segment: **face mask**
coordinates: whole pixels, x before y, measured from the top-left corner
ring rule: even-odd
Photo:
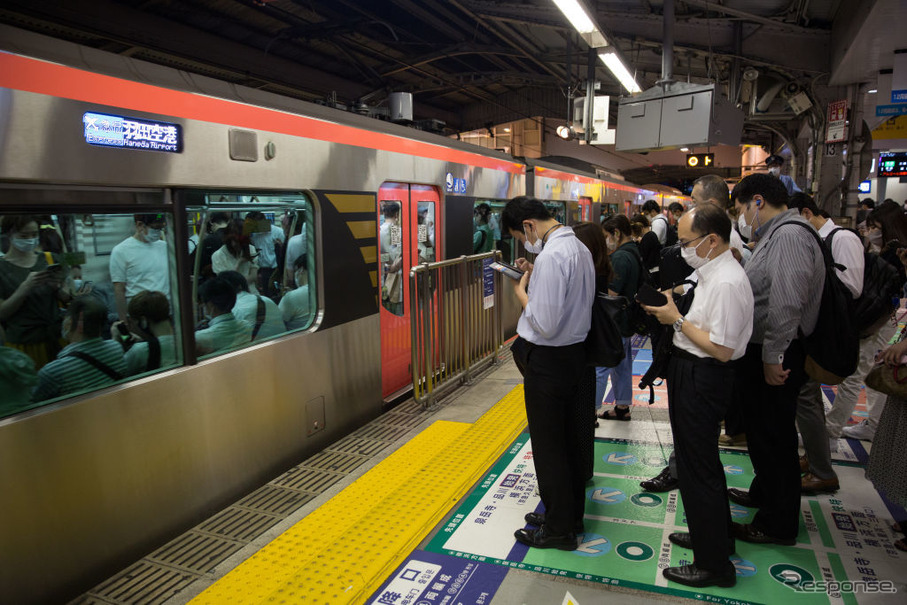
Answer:
[[[37,247],[38,243],[38,238],[27,238],[23,239],[17,238],[12,238],[12,243],[14,247],[18,250],[22,252],[31,252]]]
[[[881,248],[883,243],[883,238],[881,230],[872,230],[867,232],[867,238],[870,244],[877,247]]]
[[[757,204],[756,213],[752,224],[747,223],[745,216],[745,211],[740,212],[738,220],[738,229],[742,237],[746,237],[748,239],[752,239],[753,234],[753,230],[758,220],[759,209]],[[748,203],[746,207],[750,207]]]
[[[609,251],[612,252],[617,249],[617,242],[612,239],[613,238],[607,237],[606,238],[606,244]]]
[[[781,171],[780,167],[770,167],[768,171],[770,174],[776,177],[780,176]]]
[[[156,242],[160,240],[162,235],[162,229],[148,228],[145,237],[146,242],[151,243]]]
[[[697,254],[698,247],[707,240],[703,239],[698,245],[693,248],[685,247],[681,247],[681,255],[683,259],[691,268],[696,269],[700,268],[706,264],[711,260],[709,256],[703,257],[699,257]],[[708,254],[711,255],[711,249]]]
[[[74,287],[76,291],[80,290],[84,284],[84,280],[80,279],[74,279],[73,282]]]
[[[527,232],[524,225],[524,235],[526,239],[524,243],[524,247],[528,253],[538,254],[541,253],[544,245],[541,239],[537,236],[538,234],[536,232],[536,238],[535,242],[531,242]]]

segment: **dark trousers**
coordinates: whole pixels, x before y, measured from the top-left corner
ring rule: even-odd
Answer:
[[[798,393],[806,378],[804,367],[805,357],[801,343],[795,339],[785,352],[783,368],[791,371],[783,386],[772,386],[765,383],[762,356],[762,345],[749,343],[739,373],[749,453],[756,474],[750,488],[750,495],[760,507],[752,523],[756,528],[771,536],[784,539],[795,538],[799,531],[800,495],[801,473],[800,475],[797,432],[795,424]]]
[[[682,354],[675,354],[670,359],[666,378],[669,402],[669,415],[672,428],[678,480],[692,543],[695,563],[698,568],[713,571],[725,571],[728,565],[731,518],[727,496],[727,487],[723,466],[719,458],[718,438],[720,431],[719,423],[725,415],[729,401],[733,393],[734,369],[732,365],[718,362],[713,359],[693,360]]]
[[[583,343],[560,347],[536,346],[521,338],[517,338],[511,348],[514,359],[524,378],[524,394],[534,462],[540,495],[545,508],[545,528],[555,536],[573,532],[573,527],[583,519],[585,499],[584,487],[587,479],[589,451],[582,443],[584,434],[591,431],[593,416],[580,384],[583,375],[588,373],[585,364],[585,349]]]

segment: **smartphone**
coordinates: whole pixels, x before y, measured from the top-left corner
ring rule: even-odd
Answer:
[[[635,297],[636,301],[647,306],[657,307],[667,305],[667,297],[662,293],[658,291],[648,284],[643,283],[640,287]]]
[[[525,273],[514,266],[507,263],[495,261],[488,265],[495,270],[500,272],[510,278],[519,281]]]

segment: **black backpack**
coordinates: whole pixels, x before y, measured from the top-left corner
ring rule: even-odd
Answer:
[[[664,220],[666,228],[665,240],[663,247],[672,246],[678,242],[677,228],[676,225],[672,226],[665,215],[660,214],[653,219],[652,224],[654,225],[654,220]]]
[[[898,305],[900,288],[897,269],[877,254],[866,251],[863,256],[865,264],[861,296],[854,301],[854,319],[860,338],[864,338],[873,334],[888,320]],[[853,230],[837,227],[826,238],[826,243],[830,250],[834,233],[842,230],[846,230],[856,234]]]
[[[639,304],[634,300],[629,300],[629,304],[627,310],[627,318],[631,332],[622,334],[625,338],[634,335],[652,336],[653,340],[657,339],[661,332],[660,327],[661,325],[655,317],[646,313]],[[646,284],[658,290],[658,287],[649,271],[645,267],[644,263],[636,247],[627,250],[633,255],[637,262],[639,270],[639,275],[636,287],[637,293],[642,284]]]
[[[853,318],[854,300],[851,293],[837,275],[835,269],[846,269],[841,265],[836,265],[831,255],[830,244],[823,241],[813,227],[807,223],[796,221],[788,221],[778,226],[797,225],[807,230],[819,245],[824,257],[825,271],[825,279],[816,327],[809,335],[800,335],[806,354],[805,370],[808,375],[818,382],[828,385],[836,385],[855,372],[859,361],[859,336]]]

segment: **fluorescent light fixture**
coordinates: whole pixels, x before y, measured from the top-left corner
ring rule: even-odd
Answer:
[[[554,3],[585,41],[593,48],[599,48],[608,46],[609,42],[583,4],[578,0],[553,0]]]
[[[687,147],[681,147],[679,150],[682,152],[686,153],[690,151],[691,150]]]
[[[627,90],[628,92],[633,93],[641,92],[641,89],[621,59],[613,50],[612,52],[599,53],[599,57],[605,64],[612,73]]]
[[[869,94],[875,94],[879,91],[876,89],[871,89],[866,92]]]

